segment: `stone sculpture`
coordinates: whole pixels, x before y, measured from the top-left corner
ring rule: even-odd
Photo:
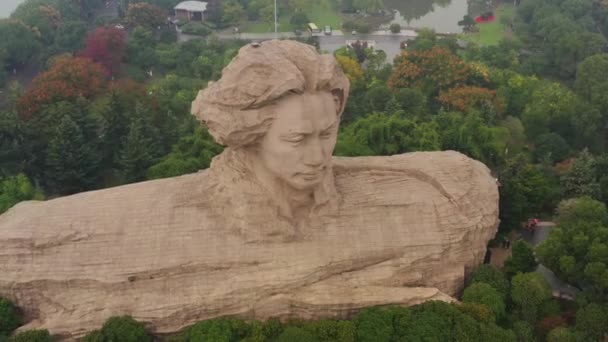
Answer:
[[[449,301],[462,289],[465,276],[483,260],[488,240],[494,236],[498,221],[498,194],[495,180],[484,165],[457,152],[421,152],[385,157],[332,158],[340,117],[348,97],[349,83],[332,56],[320,55],[310,46],[291,41],[271,41],[244,46],[217,82],[210,82],[193,103],[193,114],[205,123],[216,140],[228,147],[214,159],[210,168],[193,174],[77,194],[44,202],[31,201],[20,203],[0,217],[0,295],[14,300],[30,321],[24,329],[45,328],[69,339],[100,327],[109,316],[126,314],[147,323],[154,332],[174,332],[197,321],[223,316],[263,319],[271,317],[344,318],[364,307],[386,304],[414,305],[432,299]]]

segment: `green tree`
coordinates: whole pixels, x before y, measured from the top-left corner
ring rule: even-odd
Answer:
[[[222,21],[227,24],[236,24],[240,22],[244,19],[245,11],[242,5],[235,1],[229,1],[224,4],[224,11]]]
[[[142,114],[144,109],[139,103],[136,111],[138,114],[132,122],[121,150],[119,164],[125,181],[130,183],[144,180],[149,167],[155,163],[159,155],[159,150],[155,140],[158,135],[154,128]]]
[[[533,325],[529,324],[528,322],[522,321],[518,321],[513,324],[513,330],[517,336],[518,342],[535,342],[537,341],[536,337],[534,333],[534,329]]]
[[[394,330],[392,321],[394,316],[388,311],[376,308],[370,308],[372,309],[367,309],[358,314],[355,320],[355,324],[357,328],[357,341],[366,342],[386,342],[390,341],[392,334],[393,336]]]
[[[418,151],[439,150],[440,146],[440,138],[435,124],[431,122],[418,124],[412,120],[404,119],[395,114],[389,115],[375,113],[361,118],[344,128],[339,136],[336,151],[336,155],[352,156],[375,155],[390,155],[413,151]]]
[[[69,115],[64,115],[60,121],[54,136],[51,138],[46,159],[46,168],[45,172],[47,181],[52,190],[56,193],[63,194],[70,194],[89,189],[95,184],[97,179],[98,163],[95,149],[90,143],[86,141],[81,129]]]
[[[547,198],[549,191],[546,179],[538,167],[527,162],[524,156],[518,155],[516,158],[507,160],[506,166],[499,173],[499,179],[501,186],[499,189],[500,197],[499,208],[500,206],[499,216],[501,220],[501,229],[508,231],[514,228],[519,228],[521,223],[531,216],[539,212],[545,202],[547,202]]]
[[[187,342],[210,341],[239,341],[246,336],[249,331],[249,329],[246,323],[237,319],[214,319],[212,320],[202,321],[186,329],[181,335],[180,341]],[[270,337],[276,333],[274,325],[265,325],[261,327],[263,338]]]
[[[561,177],[566,197],[577,197],[588,196],[597,199],[601,199],[601,187],[596,172],[596,162],[594,156],[590,154],[587,150],[583,150],[575,160],[568,172]]]
[[[576,333],[569,328],[561,327],[557,327],[549,332],[547,336],[547,342],[576,342],[580,340]]]
[[[503,299],[507,299],[509,296],[509,292],[510,284],[504,273],[497,269],[493,266],[488,264],[483,264],[478,267],[472,274],[470,280],[470,284],[481,283],[485,283],[491,286],[500,293]]]
[[[158,163],[150,167],[148,174],[149,179],[172,177],[194,172],[209,167],[213,157],[222,151],[222,147],[214,142],[213,138],[209,134],[203,127],[197,127],[194,133],[188,136],[181,138],[172,148],[172,152],[166,156]]]
[[[18,313],[17,309],[12,302],[4,298],[0,297],[0,335],[10,335],[16,328],[20,326],[22,322],[22,318]]]
[[[551,287],[540,273],[519,273],[512,278],[511,283],[511,297],[516,309],[519,313],[522,319],[532,325],[540,319],[540,309],[543,303],[550,299],[552,295]]]
[[[464,27],[464,31],[470,31],[476,24],[475,20],[469,15],[467,14],[468,15],[464,15],[463,19],[460,21],[458,23],[459,26],[463,26]]]
[[[576,330],[588,339],[590,340],[599,341],[608,334],[608,311],[606,307],[596,303],[592,303],[578,310],[576,316]]]
[[[0,51],[4,51],[5,54],[4,61],[10,67],[16,68],[25,64],[40,51],[41,46],[33,30],[21,21],[12,19],[0,19],[0,36],[4,38],[0,40]]]
[[[19,174],[19,175],[2,179],[0,179],[0,214],[6,211],[14,205],[22,201],[31,200],[40,200],[44,198],[41,192],[35,189],[25,174]]]
[[[131,33],[129,37],[127,49],[127,57],[129,62],[144,69],[147,69],[156,64],[156,55],[155,50],[156,42],[151,31],[142,27],[136,27]]]
[[[512,251],[512,255],[505,262],[505,267],[504,265],[505,273],[509,279],[519,273],[524,273],[531,272],[535,270],[538,264],[535,258],[534,251],[531,245],[526,242],[522,240],[517,240],[513,245]]]
[[[310,20],[306,14],[306,13],[299,11],[300,12],[296,12],[291,16],[290,20],[290,24],[291,24],[297,28],[305,28],[306,26],[310,21]]]
[[[0,177],[8,175],[13,175],[23,170],[24,154],[25,134],[23,121],[19,119],[17,113],[12,111],[0,111]]]
[[[398,24],[398,23],[394,23],[390,25],[390,31],[393,33],[397,33],[401,32],[401,25]]]
[[[490,308],[497,320],[501,320],[505,317],[506,307],[504,297],[494,288],[488,284],[481,282],[475,282],[465,289],[462,298],[463,302],[483,304]]]
[[[608,211],[605,204],[587,197],[562,201],[557,208],[557,227],[552,230],[548,238],[538,246],[537,253],[541,262],[552,270],[561,278],[575,284],[585,284],[584,289],[588,297],[594,300],[603,300],[608,299],[608,244]]]
[[[354,323],[351,321],[318,320],[308,321],[301,328],[312,334],[316,342],[317,341],[333,341],[354,342],[355,340],[356,331]]]
[[[608,54],[597,54],[587,58],[578,65],[576,74],[575,89],[579,95],[597,108],[602,114],[603,118],[603,122],[608,122],[608,79],[604,76],[608,74]]]
[[[383,85],[377,85],[370,88],[366,94],[366,98],[370,108],[373,111],[377,111],[381,112],[385,111],[387,105],[393,98],[391,91],[387,86]]]
[[[312,334],[307,331],[297,327],[287,327],[283,332],[278,338],[277,342],[313,342],[317,341]]]
[[[412,114],[416,116],[423,116],[426,111],[427,99],[425,95],[419,90],[415,88],[401,88],[396,91],[395,97],[396,101],[400,104],[402,109],[406,112]]]
[[[83,46],[87,31],[87,26],[86,22],[78,20],[68,21],[64,23],[59,27],[57,31],[55,40],[55,44],[58,50],[62,52],[70,52],[80,50]]]
[[[141,26],[150,29],[154,29],[166,23],[166,14],[164,10],[158,6],[143,2],[136,2],[138,3],[133,3],[128,6],[125,16],[125,20],[133,27]]]
[[[107,320],[99,331],[93,331],[83,338],[83,342],[112,342],[116,341],[127,342],[151,342],[154,340],[147,331],[143,323],[137,321],[129,316],[114,316]]]
[[[570,147],[567,143],[562,137],[555,133],[545,133],[538,136],[534,139],[535,147],[534,153],[536,161],[541,161],[546,158],[552,163],[558,162],[563,160],[567,158],[570,152]]]

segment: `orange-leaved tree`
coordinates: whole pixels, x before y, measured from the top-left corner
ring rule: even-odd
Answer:
[[[502,99],[498,97],[496,91],[485,88],[470,86],[462,86],[449,89],[449,90],[441,92],[438,98],[439,102],[446,106],[448,110],[455,110],[463,112],[466,112],[473,108],[480,109],[491,109],[496,113],[501,113],[504,107],[504,103]]]
[[[393,71],[387,84],[393,89],[416,87],[423,91],[428,96],[436,95],[439,91],[448,89],[457,86],[464,85],[475,75],[472,69],[462,59],[446,49],[436,46],[429,50],[420,50],[404,52],[395,59]]]
[[[103,67],[87,58],[75,57],[62,57],[55,60],[49,70],[39,75],[33,80],[32,85],[29,90],[18,99],[17,104],[17,109],[22,119],[26,120],[32,117],[44,105],[60,101],[70,101],[75,100],[80,97],[87,98],[92,98],[102,92],[106,85],[106,80]]]

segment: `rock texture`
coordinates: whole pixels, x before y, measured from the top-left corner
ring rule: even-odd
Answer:
[[[338,210],[330,214],[321,214],[302,229],[301,236],[281,241],[252,237],[238,232],[261,229],[274,239],[274,231],[290,225],[276,215],[269,215],[268,207],[248,197],[247,189],[240,187],[243,196],[236,198],[226,192],[225,184],[235,181],[224,156],[216,158],[211,169],[194,174],[84,193],[43,202],[22,202],[0,217],[0,295],[7,296],[23,308],[31,322],[26,328],[46,328],[56,334],[79,336],[100,326],[109,316],[127,314],[146,322],[157,332],[171,332],[200,320],[229,315],[258,319],[293,316],[306,318],[345,317],[362,307],[390,303],[410,305],[433,299],[448,300],[462,288],[465,274],[482,261],[488,240],[494,235],[497,225],[498,192],[495,182],[485,166],[456,152],[427,152],[385,157],[335,158],[333,172],[339,200]],[[247,206],[260,206],[247,222],[239,222],[240,212]]]
[[[284,40],[243,47],[219,80],[200,93],[193,105],[193,113],[208,126],[210,134],[229,147],[214,159],[210,168],[195,174],[83,193],[44,202],[22,202],[0,217],[0,295],[8,297],[25,310],[29,328],[44,328],[69,339],[100,327],[109,316],[128,315],[148,323],[153,332],[170,333],[201,320],[230,315],[259,319],[296,316],[301,318],[346,317],[363,307],[387,304],[413,305],[433,299],[450,301],[462,288],[466,274],[482,261],[488,240],[496,233],[498,218],[498,194],[496,182],[484,165],[456,152],[424,152],[385,157],[332,158],[340,118],[348,95],[349,83],[332,56],[321,56],[309,45]]]

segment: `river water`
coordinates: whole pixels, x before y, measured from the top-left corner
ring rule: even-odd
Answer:
[[[398,23],[404,27],[409,27],[418,28],[427,27],[432,28],[441,33],[454,32],[461,32],[462,28],[456,24],[467,13],[468,7],[467,0],[384,0],[384,3],[387,8],[397,10],[393,23]],[[0,18],[4,18],[9,16],[23,0],[0,0]]]
[[[458,21],[462,20],[463,16],[467,14],[468,10],[468,5],[467,0],[383,0],[387,8],[396,10],[395,18],[391,23],[397,23],[404,27],[421,28],[426,27],[431,28],[440,33],[449,33],[462,32],[462,27],[457,25]]]
[[[16,9],[18,5],[24,1],[25,0],[0,0],[0,18],[5,18],[9,17],[12,12]]]

